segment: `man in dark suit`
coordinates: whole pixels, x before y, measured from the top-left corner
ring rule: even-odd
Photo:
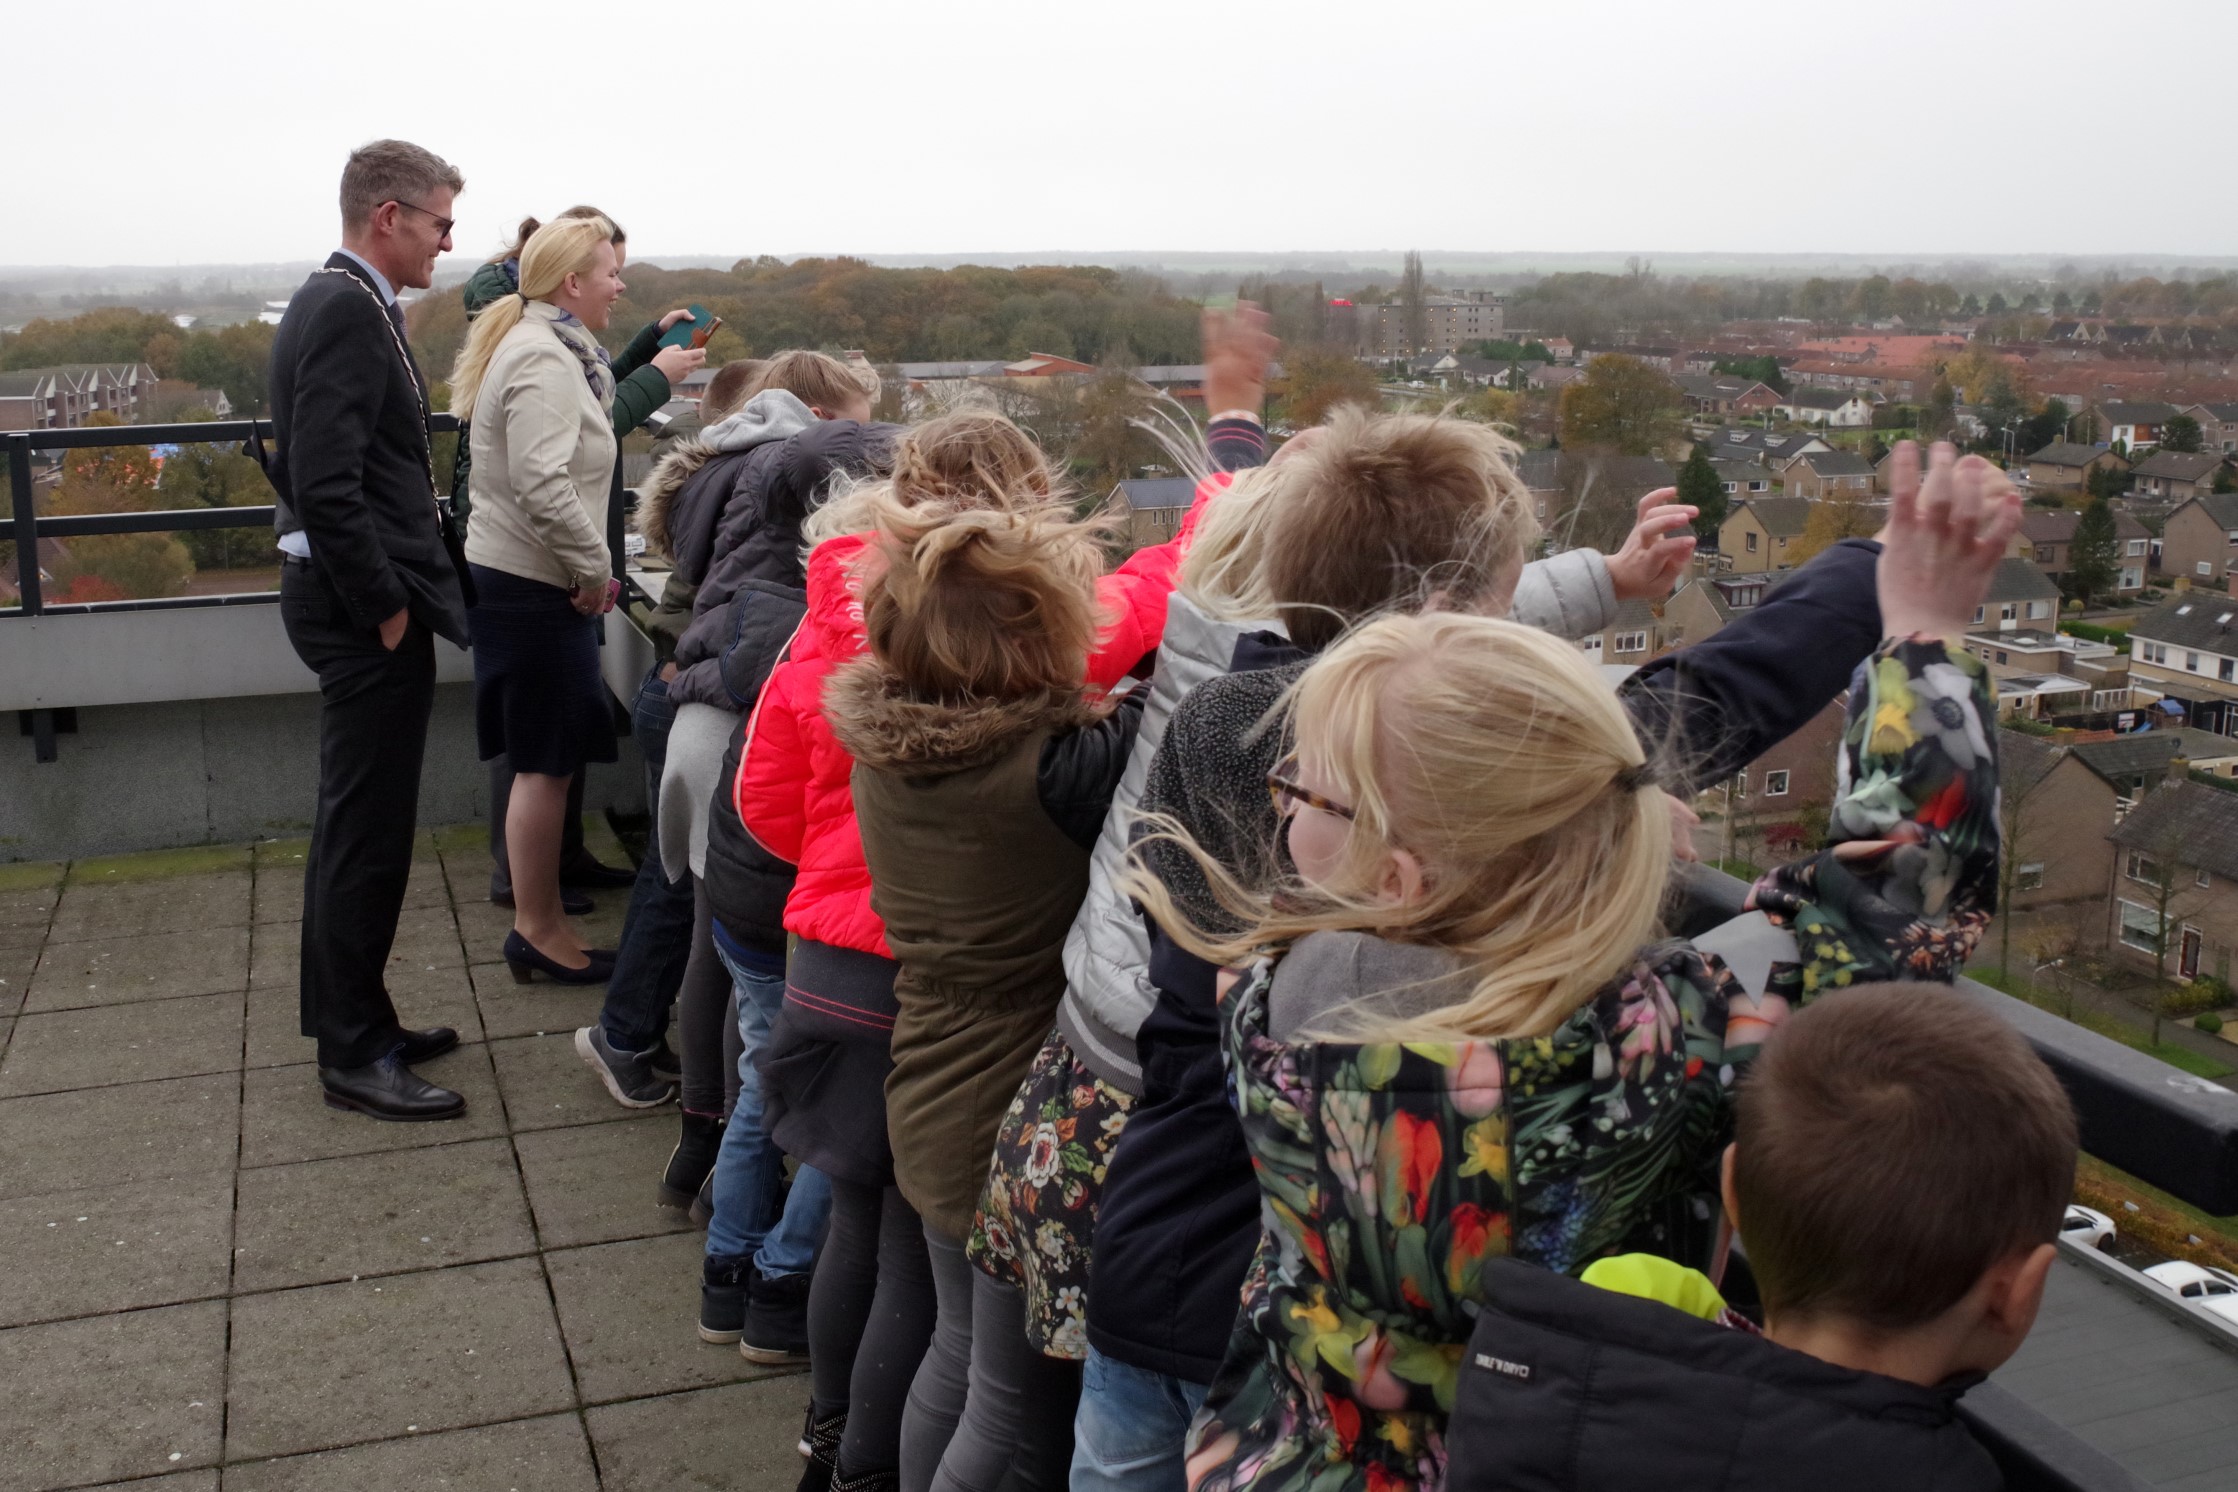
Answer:
[[[276,487],[283,623],[299,656],[317,674],[322,698],[319,795],[305,880],[300,979],[302,1031],[317,1040],[320,1082],[328,1105],[394,1120],[436,1120],[463,1115],[465,1099],[418,1076],[411,1067],[457,1045],[452,1029],[405,1030],[383,981],[409,876],[420,778],[435,681],[434,637],[467,643],[466,602],[436,504],[431,472],[426,379],[410,354],[396,290],[431,286],[435,258],[451,246],[453,199],[464,183],[457,169],[417,145],[384,139],[353,152],[341,178],[343,245],[292,297],[274,340],[269,384],[279,451],[271,469]]]

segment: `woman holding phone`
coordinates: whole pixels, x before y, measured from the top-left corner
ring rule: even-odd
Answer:
[[[538,969],[561,983],[602,983],[612,971],[612,952],[585,949],[562,909],[558,863],[570,781],[586,762],[616,759],[615,737],[598,667],[599,617],[612,606],[615,593],[605,525],[617,446],[611,415],[615,381],[608,356],[596,341],[624,288],[608,220],[565,218],[539,228],[521,249],[518,289],[482,311],[451,375],[455,407],[471,412],[471,484],[475,516],[465,547],[471,577],[478,745],[483,760],[506,755],[515,775],[505,821],[516,917],[502,953],[516,980],[527,982]]]

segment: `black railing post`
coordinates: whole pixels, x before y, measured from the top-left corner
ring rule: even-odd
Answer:
[[[21,612],[25,615],[37,615],[43,609],[39,577],[39,550],[36,526],[30,440],[28,434],[16,433],[8,438],[13,527],[15,536]]]

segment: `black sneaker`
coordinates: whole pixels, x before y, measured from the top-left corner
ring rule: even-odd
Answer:
[[[801,1362],[808,1359],[807,1309],[811,1275],[805,1272],[765,1278],[756,1268],[748,1275],[745,1321],[739,1341],[740,1354],[750,1361],[767,1365]]]
[[[600,1024],[576,1030],[574,1046],[582,1060],[596,1073],[614,1100],[628,1108],[649,1108],[666,1104],[677,1095],[677,1081],[660,1077],[651,1069],[649,1054],[618,1051],[608,1041]]]
[[[667,1081],[680,1084],[681,1078],[681,1060],[664,1034],[644,1059],[654,1075]]]
[[[673,1209],[691,1209],[697,1196],[711,1179],[723,1136],[724,1122],[721,1117],[680,1111],[680,1134],[658,1186],[658,1201],[661,1206]]]
[[[702,1302],[697,1331],[702,1341],[714,1344],[726,1344],[740,1340],[748,1306],[748,1278],[752,1271],[749,1259],[745,1256],[707,1255],[703,1264]]]

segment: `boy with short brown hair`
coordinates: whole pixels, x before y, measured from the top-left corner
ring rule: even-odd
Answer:
[[[1701,1276],[1638,1255],[1601,1263],[1578,1282],[1510,1260],[1491,1267],[1491,1301],[1473,1337],[1448,1443],[1449,1492],[1591,1486],[1598,1492],[1791,1485],[1827,1492],[1845,1488],[1996,1489],[1998,1469],[1954,1414],[1958,1397],[2015,1353],[2037,1317],[2073,1180],[2077,1147],[2075,1116],[2058,1081],[2010,1027],[1943,985],[1868,985],[1823,996],[1779,1027],[1739,1085],[1735,1139],[1725,1156],[1722,1194],[1764,1301],[1764,1333],[1735,1329]]]

